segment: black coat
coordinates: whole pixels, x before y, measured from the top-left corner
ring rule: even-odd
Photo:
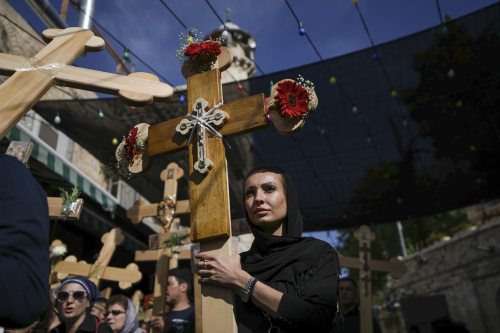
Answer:
[[[84,320],[77,329],[75,333],[111,333],[113,332],[109,325],[105,322],[101,322],[97,328],[97,320],[94,316],[87,312]],[[65,323],[63,322],[51,330],[50,333],[65,333],[67,332]]]
[[[45,192],[31,174],[28,168],[12,156],[0,154],[0,294],[2,298],[0,305],[0,326],[11,328],[25,327],[33,323],[41,313],[48,296],[48,281],[50,272],[49,253],[49,223],[47,197]]]
[[[279,327],[281,332],[329,332],[336,312],[338,296],[339,264],[337,254],[333,247],[327,243],[310,237],[301,237],[303,226],[296,192],[290,177],[286,174],[287,184],[287,212],[284,236],[274,236],[262,232],[250,223],[250,227],[255,237],[250,250],[241,254],[242,268],[260,281],[279,291],[284,293],[277,311],[279,318],[272,321],[273,325]],[[239,332],[267,332],[271,325],[269,320],[262,311],[250,301],[246,304],[237,297],[236,306],[237,314],[236,318]]]

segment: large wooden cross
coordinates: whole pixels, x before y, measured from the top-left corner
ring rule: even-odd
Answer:
[[[388,261],[371,260],[371,242],[375,239],[375,235],[367,225],[362,225],[354,234],[355,238],[359,241],[359,258],[345,257],[339,257],[341,267],[356,269],[360,269],[360,274],[358,286],[360,301],[360,333],[373,333],[372,310],[372,296],[371,271],[390,272],[393,278],[398,279],[407,271],[406,266],[396,258],[392,258]]]
[[[187,95],[188,115],[148,127],[148,157],[173,153],[188,148],[189,152],[190,214],[191,241],[200,243],[200,251],[218,255],[231,255],[231,224],[226,157],[223,138],[252,132],[270,127],[264,93],[248,97],[222,105],[223,100],[221,78],[221,72],[231,66],[232,58],[230,51],[223,47],[212,70],[198,74],[190,69],[186,62],[181,71],[187,79]],[[234,292],[230,289],[212,285],[201,285],[202,301],[202,325],[197,324],[197,331],[201,325],[203,333],[220,332],[236,332],[237,328],[233,310]],[[269,117],[280,134],[292,134],[301,128],[305,119],[293,119],[276,116],[271,112]],[[273,99],[276,93],[276,84],[269,99]]]
[[[85,51],[101,51],[104,47],[104,41],[89,30],[78,28],[68,28],[66,29],[48,29],[43,32],[43,37],[45,41],[50,43],[34,56],[28,59],[24,57],[0,53],[0,75],[12,76],[0,86],[0,140],[4,137],[15,125],[52,86],[58,85],[115,95],[117,95],[127,104],[138,106],[146,105],[152,102],[168,101],[173,95],[173,90],[169,85],[159,82],[158,78],[153,75],[145,73],[135,73],[125,76],[69,66]]]
[[[123,268],[109,267],[108,265],[117,246],[124,242],[125,238],[119,228],[115,228],[103,235],[101,239],[103,246],[95,263],[89,264],[83,261],[76,263],[76,257],[57,263],[55,269],[58,279],[63,279],[70,275],[77,275],[87,277],[98,286],[101,279],[118,282],[121,289],[126,289],[131,287],[135,283],[139,282],[142,278],[142,274],[136,264],[132,263]]]

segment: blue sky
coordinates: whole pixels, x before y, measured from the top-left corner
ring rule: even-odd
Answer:
[[[174,85],[186,84],[180,72],[180,67],[175,58],[179,34],[185,31],[183,27],[159,0],[96,0],[95,20],[163,77]],[[221,17],[225,21],[224,7],[232,7],[231,21],[251,33],[257,42],[256,62],[265,74],[320,61],[317,55],[305,37],[298,34],[298,25],[284,0],[208,0]],[[323,58],[327,59],[370,47],[370,42],[352,0],[288,0],[291,6]],[[441,24],[435,0],[359,0],[357,4],[365,20],[375,45],[380,44]],[[163,0],[187,27],[194,27],[207,34],[222,25],[205,0]],[[456,18],[494,3],[494,0],[439,0],[442,14],[449,13]],[[108,53],[101,50],[76,61],[76,65],[108,72],[116,71],[116,65]],[[40,33],[45,27],[24,0],[8,0]],[[78,23],[76,11],[70,6],[68,13],[68,24],[75,27]],[[133,58],[137,71],[151,71],[145,66]],[[121,54],[124,48],[108,36],[115,49]],[[58,12],[62,0],[49,0]],[[257,75],[263,74],[257,70]]]
[[[180,66],[176,61],[175,55],[179,45],[179,34],[185,31],[183,27],[159,0],[96,0],[94,19],[117,39],[119,43],[106,36],[121,55],[124,45],[173,85],[182,85],[186,83],[180,72]],[[232,7],[231,18],[233,22],[252,34],[257,43],[255,58],[257,64],[265,74],[317,62],[319,58],[305,37],[298,34],[298,24],[284,0],[209,0],[221,18],[226,19],[224,8]],[[290,5],[323,58],[328,59],[370,47],[370,42],[352,0],[289,0]],[[436,0],[359,0],[357,4],[369,29],[373,42],[377,45],[415,33],[440,24]],[[208,33],[222,25],[205,0],[163,0],[186,26],[196,28],[201,32]],[[439,0],[442,14],[449,13],[452,17],[457,18],[497,2],[493,0]],[[79,66],[114,73],[117,65],[106,51],[88,54],[75,62]],[[40,34],[46,27],[24,0],[7,0]],[[336,232],[306,233],[324,240],[336,246]],[[78,22],[77,14],[70,5],[67,22],[71,26],[76,26]],[[132,56],[137,71],[152,72],[145,66]],[[62,0],[49,0],[58,12]],[[258,70],[256,75],[263,75]]]

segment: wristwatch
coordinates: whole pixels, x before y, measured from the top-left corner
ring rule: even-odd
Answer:
[[[251,276],[246,285],[243,289],[237,292],[237,293],[241,298],[243,302],[247,303],[249,300],[253,292],[253,290],[257,281],[258,281],[255,277]]]

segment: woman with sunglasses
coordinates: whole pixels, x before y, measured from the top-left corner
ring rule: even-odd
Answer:
[[[106,307],[105,318],[113,333],[141,333],[141,331],[137,317],[137,311],[135,306],[132,301],[128,298],[122,295],[116,295],[109,298]]]
[[[270,166],[262,166],[252,169],[244,180],[243,197],[248,224],[255,238],[249,251],[229,256],[219,256],[208,253],[197,253],[200,283],[219,285],[234,290],[238,296],[235,305],[238,332],[330,332],[339,300],[338,285],[340,268],[336,251],[329,243],[310,237],[301,237],[303,226],[302,216],[299,210],[297,194],[291,179],[282,169]]]
[[[100,294],[95,284],[87,278],[78,276],[64,280],[56,293],[56,308],[60,315],[63,322],[52,330],[51,333],[111,333],[112,331],[107,323],[102,323],[98,325],[97,320],[90,312],[95,301]]]

